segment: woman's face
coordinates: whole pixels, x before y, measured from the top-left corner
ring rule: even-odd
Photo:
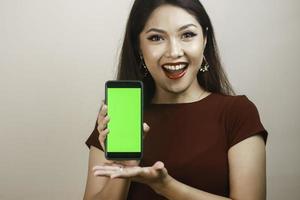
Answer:
[[[182,8],[170,5],[162,5],[153,11],[140,35],[140,50],[146,65],[155,82],[156,88],[156,93],[163,94],[170,94],[193,93],[195,89],[199,87],[197,76],[198,71],[202,62],[205,43],[201,26],[193,15],[190,14]]]

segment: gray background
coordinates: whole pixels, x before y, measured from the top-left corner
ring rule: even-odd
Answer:
[[[7,200],[25,199],[30,200],[82,199],[87,173],[88,149],[83,143],[93,130],[103,93],[104,82],[114,77],[118,52],[120,48],[126,21],[132,1],[128,0],[109,1],[57,0],[46,1],[42,0],[0,0],[0,152],[0,199]],[[300,199],[300,166],[299,145],[300,141],[299,104],[299,64],[300,58],[298,49],[300,44],[299,33],[300,16],[299,12],[300,2],[295,0],[256,0],[248,1],[228,0],[224,1],[211,0],[203,1],[214,25],[223,63],[230,79],[238,94],[244,94],[257,105],[264,127],[270,132],[267,147],[267,171],[268,199]]]

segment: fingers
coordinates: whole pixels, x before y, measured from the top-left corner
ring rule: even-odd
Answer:
[[[165,179],[168,175],[167,170],[164,166],[164,162],[158,161],[153,166],[149,167],[142,167],[136,166],[130,167],[122,165],[114,164],[106,164],[100,165],[93,167],[94,176],[104,176],[112,178],[130,178],[131,180],[145,182],[152,181],[156,179],[159,180]]]
[[[94,176],[104,176],[111,177],[112,175],[117,173],[117,171],[122,171],[120,170],[124,168],[121,168],[120,167],[117,169],[98,169],[94,171]]]
[[[123,168],[121,168],[115,172],[111,174],[110,173],[110,178],[119,178],[117,177],[122,178],[131,178],[137,176],[142,173],[142,169],[143,168],[135,166],[137,167]]]
[[[105,103],[103,101],[102,103],[99,114],[98,115],[98,121],[97,119],[98,125],[100,125],[101,121],[104,119],[107,114],[107,105],[103,104]]]
[[[101,165],[95,166],[93,167],[93,171],[99,170],[103,170],[116,171],[121,170],[119,169],[124,167],[121,165],[117,165],[113,164],[107,165],[107,164],[105,165]]]
[[[98,125],[97,130],[98,128],[99,133],[108,127],[107,126],[107,125],[110,120],[109,116],[106,115],[105,117],[100,120],[98,120]]]
[[[98,127],[97,125],[97,129],[99,133],[99,138],[98,138],[101,145],[104,151],[105,147],[105,143],[104,143],[108,133],[109,133],[109,130],[107,129],[107,125],[110,120],[109,116],[107,116],[107,113],[108,109],[106,104],[102,101],[102,103],[98,117],[97,121]],[[148,124],[147,123],[143,123],[143,126],[144,134],[143,138],[145,138],[147,132],[149,132],[150,128]]]
[[[94,176],[106,176],[112,178],[122,177],[123,178],[129,178],[135,176],[141,172],[141,168],[139,167],[130,167],[128,168],[121,165],[112,164],[110,165],[106,165],[96,166],[93,168],[94,174]]]
[[[97,165],[92,168],[92,170],[94,174],[94,176],[103,176],[110,177],[110,175],[114,173],[119,170],[121,170],[119,169],[124,167],[121,165],[120,165],[113,163],[105,163],[101,165]]]
[[[98,138],[101,145],[104,151],[105,147],[105,144],[104,143],[108,133],[109,133],[109,128],[108,130],[107,128],[99,132],[99,137]]]
[[[98,138],[101,145],[104,151],[105,147],[104,142],[108,133],[109,133],[109,130],[107,129],[107,125],[110,119],[109,118],[107,115],[107,104],[106,106],[102,100],[102,103],[98,117],[97,122],[98,124],[97,129],[99,133],[99,138]]]

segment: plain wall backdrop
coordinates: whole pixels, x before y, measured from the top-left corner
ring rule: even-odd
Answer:
[[[115,77],[118,53],[121,46],[125,25],[133,0],[95,1],[71,0],[0,0],[0,165],[0,200],[49,200],[82,199],[87,176],[88,150],[84,143],[94,128],[101,101],[104,97],[104,82]],[[300,82],[299,76],[300,16],[300,2],[295,0],[254,0],[250,1],[230,0],[223,1],[215,0],[203,1],[214,26],[222,60],[230,80],[238,94],[244,94],[257,105],[263,125],[270,132],[267,144],[267,184],[268,200],[300,199],[300,158],[299,154],[300,136],[299,88]]]

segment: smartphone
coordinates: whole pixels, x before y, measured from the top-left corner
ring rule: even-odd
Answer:
[[[108,107],[107,113],[110,118],[107,128],[109,129],[109,133],[106,138],[105,143],[105,155],[107,159],[112,160],[139,160],[142,158],[143,136],[143,83],[140,81],[107,81],[105,85],[105,102]]]

